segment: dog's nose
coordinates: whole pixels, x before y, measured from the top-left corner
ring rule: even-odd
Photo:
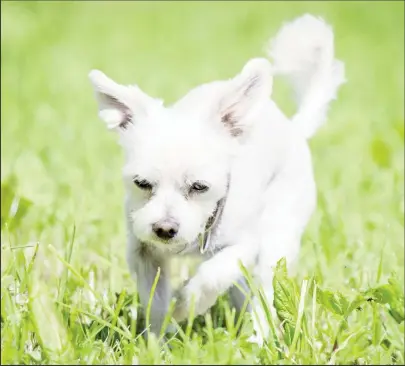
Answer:
[[[171,220],[162,220],[152,225],[152,228],[154,232],[159,238],[167,240],[170,239],[174,238],[177,234],[179,229],[179,224]]]

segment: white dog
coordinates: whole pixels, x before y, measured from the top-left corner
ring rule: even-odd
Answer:
[[[204,313],[214,304],[218,296],[228,291],[234,307],[239,311],[246,298],[238,287],[246,288],[239,261],[252,271],[254,277],[264,289],[270,304],[272,300],[272,266],[283,256],[290,264],[297,256],[303,231],[316,205],[316,189],[307,140],[324,121],[329,103],[335,98],[338,88],[345,80],[343,63],[334,59],[333,30],[321,20],[310,15],[305,15],[282,27],[269,48],[269,55],[273,60],[273,65],[266,59],[251,59],[239,74],[231,80],[213,82],[196,87],[172,106],[164,107],[163,102],[145,94],[136,86],[125,86],[116,83],[99,71],[91,70],[89,77],[95,89],[99,107],[99,116],[107,125],[118,133],[126,156],[123,174],[126,191],[125,203],[128,235],[127,258],[130,270],[136,279],[141,303],[146,307],[158,268],[160,273],[151,308],[151,331],[158,333],[167,312],[172,293],[169,282],[169,261],[173,256],[196,254],[204,258],[195,275],[180,289],[173,317],[178,321],[185,320],[193,300],[196,314]],[[273,75],[287,75],[294,86],[298,99],[298,111],[290,121],[270,98]],[[269,329],[261,306],[256,307],[255,327],[259,343],[268,335]],[[258,299],[253,299],[253,306],[259,305]]]

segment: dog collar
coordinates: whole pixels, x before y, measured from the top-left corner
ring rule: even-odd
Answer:
[[[208,247],[211,240],[212,234],[214,227],[219,222],[222,215],[229,189],[229,185],[230,181],[229,176],[228,178],[227,188],[225,196],[218,201],[215,209],[212,215],[208,219],[204,229],[204,232],[199,235],[199,243],[200,253],[203,254],[205,253]]]

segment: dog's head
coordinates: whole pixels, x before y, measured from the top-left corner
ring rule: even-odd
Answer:
[[[205,84],[194,89],[172,106],[166,108],[162,102],[147,95],[136,86],[125,86],[116,83],[99,71],[92,71],[89,76],[95,89],[99,107],[99,116],[106,124],[108,128],[118,132],[125,155],[125,162],[123,173],[127,194],[128,205],[135,235],[142,241],[173,253],[185,248],[196,240],[216,208],[219,201],[226,195],[232,160],[241,140],[247,136],[253,114],[257,112],[258,105],[269,97],[271,89],[271,75],[269,61],[262,59],[254,59],[247,63],[240,74],[230,80]]]

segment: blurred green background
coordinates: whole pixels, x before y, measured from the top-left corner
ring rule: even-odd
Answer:
[[[359,288],[376,283],[376,273],[383,249],[382,275],[386,277],[393,269],[403,275],[404,263],[404,2],[383,1],[215,2],[106,2],[50,2],[1,2],[1,178],[10,195],[25,198],[27,209],[13,227],[2,224],[2,268],[13,260],[9,247],[40,243],[41,271],[51,289],[57,284],[63,267],[44,249],[49,244],[64,252],[75,224],[76,232],[72,263],[85,277],[94,268],[100,290],[119,291],[125,286],[132,286],[125,263],[125,236],[122,201],[121,168],[122,156],[114,134],[108,132],[98,117],[92,89],[87,76],[91,69],[98,68],[121,84],[137,84],[150,95],[172,102],[200,83],[233,77],[250,58],[264,55],[263,46],[284,22],[307,12],[324,17],[334,28],[337,57],[345,62],[348,82],[339,90],[339,98],[332,105],[327,123],[310,142],[319,193],[319,204],[303,240],[299,275],[315,274],[328,286]],[[274,97],[290,116],[294,110],[287,87],[277,80],[274,87]],[[16,214],[2,203],[2,221]]]

